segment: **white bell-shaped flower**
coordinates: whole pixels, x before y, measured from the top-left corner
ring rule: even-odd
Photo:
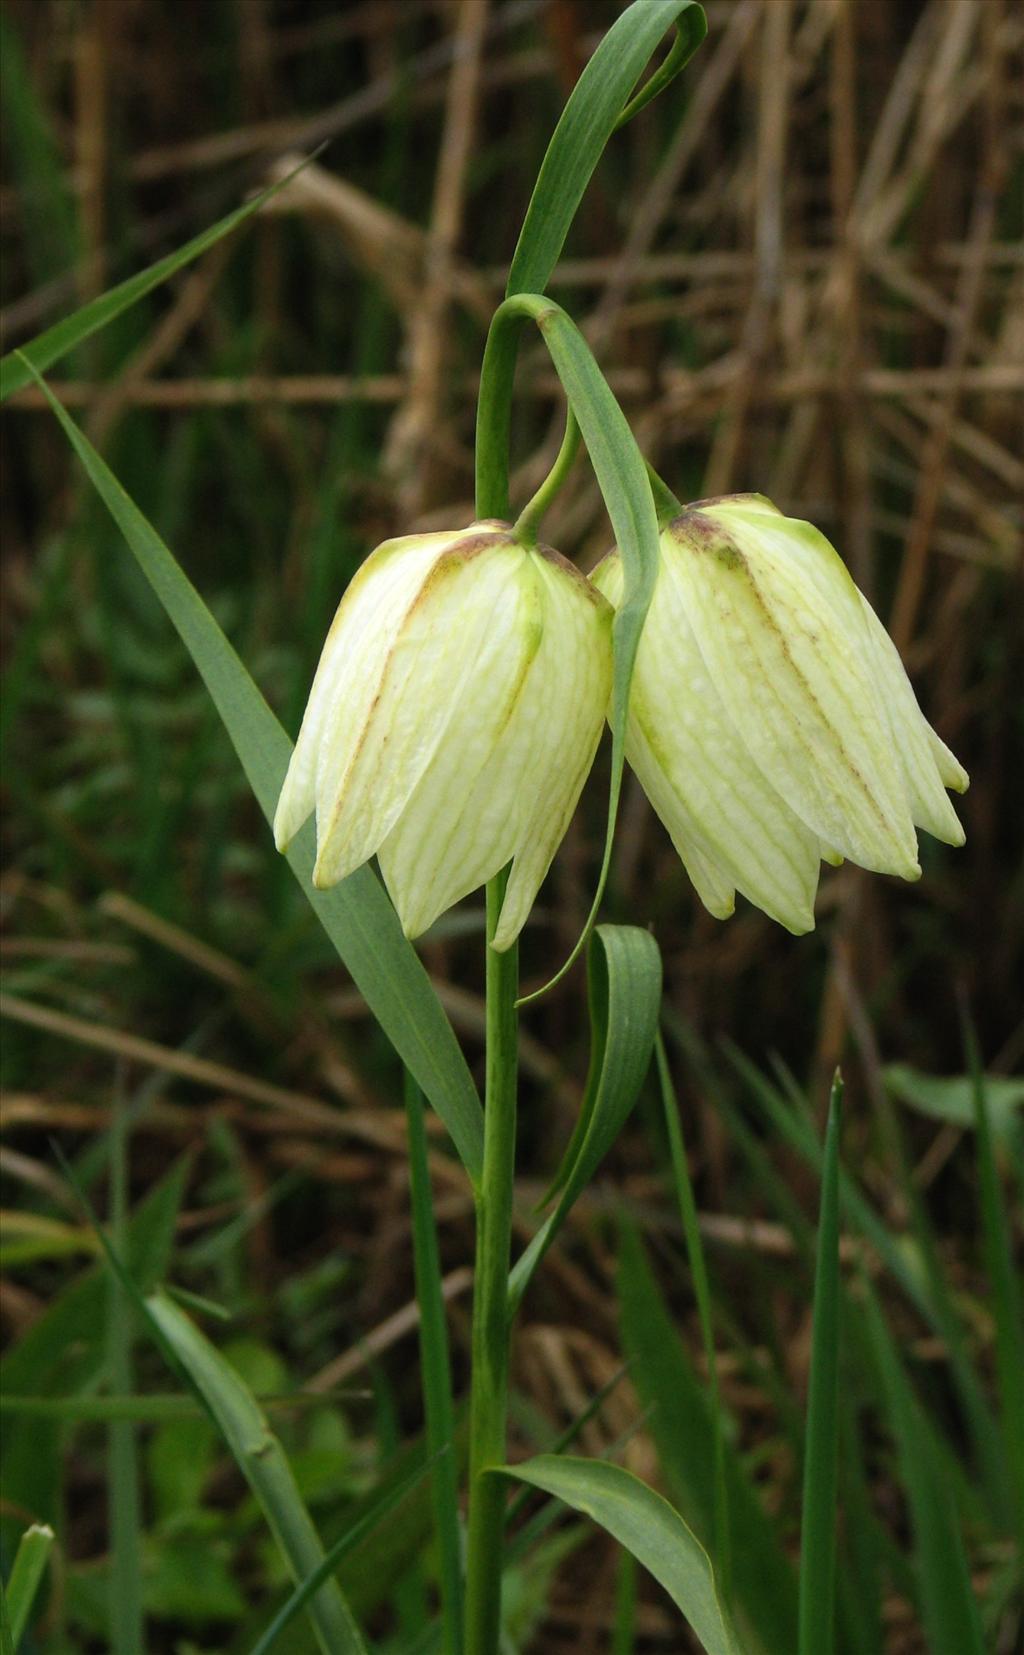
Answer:
[[[611,684],[611,606],[574,567],[548,548],[524,548],[505,524],[483,522],[460,531],[416,535],[385,542],[361,566],[342,599],[325,643],[275,817],[275,840],[283,850],[315,808],[318,841],[313,883],[328,888],[375,855],[407,935],[416,937],[450,906],[513,862],[493,946],[501,951],[516,940],[566,829],[600,740]]]
[[[850,859],[869,869],[912,879],[919,877],[915,823],[953,846],[965,837],[944,788],[966,789],[967,774],[925,721],[895,647],[830,543],[811,524],[787,518],[762,496],[745,495],[700,502],[663,529],[658,580],[638,650],[630,703],[626,753],[709,912],[723,918],[732,913],[736,889],[795,934],[811,930],[820,860]],[[614,605],[621,599],[623,575],[617,551],[605,559],[591,578]]]

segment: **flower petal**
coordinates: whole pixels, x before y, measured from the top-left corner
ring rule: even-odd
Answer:
[[[325,746],[329,746],[338,775],[343,774],[360,739],[376,695],[394,637],[431,566],[452,537],[450,533],[399,538],[383,543],[360,566],[343,596],[325,641],[276,811],[273,829],[278,850],[285,850],[316,805],[318,771],[323,771]]]
[[[680,583],[701,654],[752,762],[816,835],[865,867],[914,879],[920,875],[910,808],[864,639],[859,593],[834,549],[809,525],[775,516],[763,509],[726,504],[686,513],[667,529],[664,544]]]
[[[336,883],[376,852],[395,824],[434,755],[472,679],[479,655],[501,622],[522,553],[505,532],[479,528],[456,537],[436,555],[405,609],[383,662],[374,661],[374,692],[357,740],[338,740],[330,728],[325,728],[317,781],[318,855],[312,878],[321,888]]]
[[[897,649],[867,600],[860,594],[869,648],[872,654],[895,749],[901,759],[915,823],[945,843],[956,846],[964,844],[965,834],[946,792],[929,737],[932,733],[922,713]]]
[[[454,708],[444,736],[378,853],[382,875],[408,936],[417,937],[446,909],[490,878],[511,860],[520,839],[525,806],[523,777],[529,773],[532,758],[522,723],[522,708],[544,631],[542,596],[528,554],[520,550],[518,573],[477,657],[471,677]]]
[[[573,814],[599,742],[612,689],[611,608],[591,583],[557,555],[540,550],[529,554],[543,597],[544,629],[537,655],[519,704],[510,755],[499,760],[503,777],[516,776],[525,812],[518,825],[518,842],[492,947],[501,952],[510,946],[521,931]]]
[[[813,907],[819,869],[819,842],[749,758],[701,654],[688,617],[684,586],[676,577],[672,547],[663,556],[658,581],[639,646],[631,694],[626,753],[708,910],[721,919],[732,913],[734,887],[796,935],[814,928]],[[603,562],[596,580],[615,599],[621,594],[621,571],[616,558]]]

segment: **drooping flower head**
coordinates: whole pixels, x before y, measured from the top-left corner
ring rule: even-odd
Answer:
[[[848,858],[871,870],[919,878],[915,824],[954,846],[965,836],[944,788],[966,789],[968,775],[924,719],[895,647],[833,547],[811,524],[787,518],[764,496],[744,495],[699,502],[663,529],[658,581],[640,642],[631,694],[626,756],[663,821],[704,905],[718,918],[731,915],[737,890],[795,934],[810,930],[820,862]],[[614,552],[594,571],[593,582],[617,605],[623,590],[621,560]]]
[[[549,548],[524,548],[505,524],[484,521],[462,530],[416,535],[385,542],[364,562],[344,594],[324,646],[274,821],[276,845],[283,850],[315,808],[318,844],[313,883],[328,888],[375,855],[407,935],[415,938],[451,905],[513,862],[494,944],[500,951],[516,940],[567,826],[599,742],[611,681],[611,607],[577,570]]]

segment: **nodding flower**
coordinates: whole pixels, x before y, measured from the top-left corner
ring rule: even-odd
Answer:
[[[507,524],[479,521],[462,530],[408,536],[381,544],[362,565],[341,600],[321,656],[275,817],[275,840],[283,850],[315,809],[317,838],[314,884],[329,888],[375,855],[407,936],[416,937],[450,906],[512,863],[493,946],[502,951],[517,938],[567,827],[599,743],[611,686],[611,606],[575,568],[550,549],[522,545]]]
[[[657,582],[638,650],[628,718],[626,756],[674,843],[704,906],[719,919],[732,914],[737,890],[794,934],[811,930],[820,862],[849,859],[869,869],[913,880],[920,876],[915,824],[953,846],[965,838],[945,789],[966,790],[967,773],[926,722],[894,645],[830,542],[810,524],[788,518],[761,495],[740,495],[698,502],[663,528]],[[591,580],[617,606],[624,586],[620,555],[614,551],[596,569]]]

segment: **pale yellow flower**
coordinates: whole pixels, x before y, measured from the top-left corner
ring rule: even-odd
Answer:
[[[811,524],[787,518],[762,496],[746,495],[701,502],[663,529],[657,585],[640,642],[631,694],[626,753],[709,912],[723,918],[732,913],[737,890],[795,934],[811,929],[820,860],[850,859],[869,869],[912,879],[919,877],[915,824],[954,846],[965,836],[944,788],[966,789],[968,775],[926,722],[894,646],[833,547]],[[615,605],[623,592],[621,560],[614,552],[596,570],[592,580]]]
[[[318,841],[313,883],[328,888],[375,855],[407,935],[418,936],[447,908],[513,862],[493,946],[507,949],[522,927],[571,817],[598,744],[611,688],[611,608],[565,559],[546,548],[524,549],[506,525],[486,522],[461,530],[410,536],[384,543],[362,565],[341,601],[322,654],[275,817],[275,842],[284,849],[315,808]]]

